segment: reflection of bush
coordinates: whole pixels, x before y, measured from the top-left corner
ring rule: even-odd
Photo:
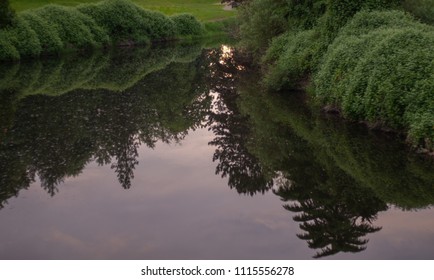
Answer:
[[[123,91],[131,87],[150,73],[163,69],[172,62],[181,61],[187,63],[193,61],[199,54],[201,50],[200,44],[182,47],[169,47],[151,50],[142,48],[137,48],[133,50],[124,49],[114,50],[109,53],[97,53],[84,57],[67,56],[57,60],[35,60],[17,65],[0,67],[0,89],[14,88],[17,98],[35,94],[58,95],[66,93],[76,89],[107,89],[115,91]]]
[[[191,49],[196,55],[189,54],[185,51],[177,52],[173,47],[154,51],[146,60],[147,51],[135,49],[123,54],[123,60],[117,60],[118,54],[99,54],[82,60],[82,66],[77,60],[54,62],[50,64],[48,60],[29,63],[27,69],[22,64],[20,70],[9,76],[8,80],[1,83],[0,92],[6,108],[13,108],[3,112],[10,120],[3,125],[8,133],[0,136],[0,200],[4,201],[29,185],[38,174],[44,187],[50,193],[54,194],[56,187],[65,177],[78,175],[89,161],[94,160],[101,164],[111,163],[122,186],[126,188],[130,187],[137,156],[138,142],[153,148],[157,141],[180,141],[188,129],[193,129],[203,121],[209,105],[207,99],[200,95],[206,92],[202,83],[203,79],[198,58],[198,49]],[[182,63],[176,62],[176,53],[183,53],[194,60]],[[103,79],[113,78],[113,84],[106,84]],[[136,74],[132,70],[131,65],[139,67]],[[55,90],[63,90],[63,94],[56,94]],[[107,89],[114,88],[122,92],[117,92]],[[126,78],[131,74],[131,82]],[[119,82],[114,80],[119,75]],[[48,79],[44,85],[43,78]]]
[[[372,134],[367,134],[364,129],[337,121],[327,120],[321,115],[311,116],[305,107],[299,106],[300,100],[292,100],[286,101],[275,95],[263,95],[259,97],[253,93],[243,95],[242,103],[243,112],[249,115],[254,125],[255,136],[249,150],[259,158],[265,169],[273,171],[283,171],[286,165],[281,165],[283,154],[289,161],[309,158],[304,154],[314,150],[314,160],[326,170],[343,172],[353,180],[355,184],[362,188],[371,188],[379,198],[387,203],[392,203],[403,208],[425,207],[434,203],[434,191],[433,187],[434,175],[432,164],[414,157],[409,158],[404,143],[397,141],[386,141]],[[324,176],[314,176],[315,172],[323,172],[319,169],[311,169],[313,179],[324,180]],[[307,145],[301,149],[294,149],[305,141]],[[293,133],[296,137],[288,137]]]
[[[192,15],[187,15],[171,18],[158,12],[145,10],[127,0],[108,0],[95,4],[85,4],[74,7],[67,7],[56,5],[48,5],[38,9],[26,11],[18,14],[11,25],[6,28],[0,29],[0,60],[17,60],[28,57],[36,57],[42,54],[57,54],[63,52],[102,47],[111,44],[131,45],[136,44],[148,44],[152,41],[162,41],[171,40],[180,36],[199,35],[200,24]]]
[[[359,252],[366,249],[368,241],[365,235],[382,230],[371,223],[377,218],[377,212],[386,210],[390,204],[406,209],[424,208],[434,204],[434,167],[430,161],[424,161],[416,157],[408,157],[405,144],[372,134],[361,127],[344,123],[340,120],[327,119],[322,115],[314,114],[305,106],[301,106],[302,100],[295,92],[290,98],[259,92],[249,84],[242,87],[239,102],[242,113],[247,116],[251,125],[251,134],[244,139],[248,139],[248,151],[257,158],[266,176],[274,179],[274,193],[286,202],[283,208],[295,213],[293,220],[298,222],[303,233],[297,234],[299,238],[306,241],[309,247],[316,250],[315,258],[323,257],[341,252]]]

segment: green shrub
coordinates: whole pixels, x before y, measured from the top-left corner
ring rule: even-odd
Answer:
[[[409,124],[408,138],[412,142],[431,149],[434,149],[434,74],[433,74],[426,79],[421,80],[416,83],[413,89],[410,93],[408,99],[411,100],[404,115],[405,122]],[[431,67],[431,73],[434,73],[434,69]]]
[[[12,26],[7,29],[7,33],[9,33],[8,37],[10,41],[15,47],[20,54],[21,57],[35,57],[40,55],[42,49],[38,37],[36,33],[30,26],[27,22],[20,17],[17,17],[14,22]]]
[[[403,12],[395,10],[387,11],[373,11],[363,10],[355,15],[353,19],[346,25],[340,30],[339,35],[340,37],[353,35],[358,36],[380,29],[397,29],[409,27],[413,27],[426,30],[430,29],[428,26],[422,25],[415,21],[413,17]],[[336,43],[337,41],[333,42]]]
[[[103,28],[114,42],[124,42],[136,40],[141,43],[149,41],[146,35],[141,29],[143,29],[143,22],[139,15],[138,7],[128,1],[116,0],[110,0],[94,4],[87,4],[78,6],[77,9],[81,12],[91,17],[97,24]]]
[[[20,55],[15,46],[11,44],[11,40],[10,42],[9,36],[7,36],[7,32],[0,30],[0,61],[18,60],[20,59]]]
[[[48,5],[36,10],[33,12],[53,25],[66,48],[76,49],[95,47],[101,43],[96,41],[95,37],[100,38],[98,39],[104,38],[104,33],[91,18],[81,13],[75,8],[66,7],[55,5]]]
[[[307,29],[311,29],[315,27],[318,23],[318,19],[323,16],[326,10],[327,6],[327,0],[307,0],[303,1],[297,0],[287,0],[288,10],[285,16],[288,20],[290,29],[296,30],[299,29],[303,30]]]
[[[42,48],[42,52],[47,53],[60,53],[63,48],[63,44],[55,28],[45,19],[39,16],[31,11],[27,12],[20,13],[20,17],[27,22],[28,25],[31,26],[37,35],[40,42]]]
[[[322,99],[324,103],[331,104],[341,107],[344,115],[353,119],[382,123],[387,126],[408,131],[412,141],[416,143],[422,140],[432,142],[432,121],[434,117],[432,77],[434,66],[434,53],[432,49],[434,42],[434,28],[418,23],[401,12],[395,11],[388,12],[362,12],[356,15],[340,32],[334,42],[330,46],[314,78],[314,82],[316,87],[315,94]]]
[[[175,24],[172,19],[159,12],[151,11],[141,9],[139,10],[141,17],[142,17],[149,37],[153,40],[166,40],[175,38],[176,34],[176,29]]]
[[[189,35],[199,35],[203,33],[203,27],[201,23],[193,16],[189,14],[180,14],[178,15],[172,16],[171,18],[174,22],[177,34],[182,36]]]
[[[363,118],[372,121],[383,121],[389,126],[398,128],[409,127],[404,122],[403,115],[408,105],[413,101],[409,99],[409,94],[414,87],[416,82],[430,78],[432,66],[434,62],[434,54],[431,49],[434,44],[434,32],[427,33],[416,29],[409,29],[393,30],[389,30],[388,36],[377,44],[356,67],[347,89],[347,96],[357,96],[362,97],[362,102],[355,105],[361,107],[360,113]],[[420,92],[423,95],[428,93]]]
[[[284,88],[295,88],[303,79],[307,78],[314,66],[315,62],[313,58],[317,50],[318,46],[317,34],[315,30],[309,30],[296,33],[292,32],[289,32],[282,35],[273,40],[264,57],[263,62],[268,64],[268,68],[264,80],[267,87],[274,90],[280,90]]]
[[[333,40],[340,29],[359,11],[364,9],[371,10],[380,10],[398,6],[401,0],[328,0],[327,10],[326,15],[324,20],[323,31],[329,43]]]
[[[346,114],[350,112],[355,118],[358,106],[352,108],[351,105],[359,96],[347,96],[347,88],[350,80],[354,74],[354,70],[360,61],[359,59],[363,59],[367,53],[389,34],[382,31],[360,37],[350,36],[352,37],[338,37],[329,49],[320,65],[318,72],[314,75],[315,91],[316,96],[320,98],[325,103],[343,107]],[[360,102],[355,103],[360,105]]]
[[[17,60],[23,57],[38,56],[42,53],[47,54],[53,54],[65,51],[98,48],[112,43],[123,44],[147,44],[151,41],[171,40],[182,33],[183,36],[202,34],[202,25],[190,15],[175,16],[176,23],[170,18],[161,13],[145,10],[127,0],[107,0],[96,4],[85,4],[73,8],[54,5],[48,5],[41,8],[20,13],[14,20],[12,24],[0,31],[0,60]]]
[[[286,0],[252,0],[254,1],[249,1],[242,5],[239,10],[239,17],[241,22],[240,29],[240,33],[242,40],[242,44],[254,52],[260,52],[266,49],[274,37],[286,32],[288,29],[288,22],[285,17],[288,12],[288,4]]]
[[[93,18],[109,34],[113,41],[118,42],[126,42],[131,41],[135,43],[149,43],[149,40],[170,39],[174,37],[175,31],[174,23],[166,16],[160,13],[144,10],[131,2],[126,0],[108,0],[97,4],[91,4],[81,5],[77,7],[79,11]]]
[[[0,3],[0,28],[4,28],[12,24],[14,20],[15,16],[15,12],[11,9],[9,2],[9,0],[1,0]]]
[[[314,78],[316,89],[316,95],[320,97],[325,103],[343,106],[345,114],[357,117],[360,106],[352,106],[351,103],[360,104],[357,100],[360,96],[358,95],[348,95],[347,89],[349,81],[354,74],[354,70],[358,64],[374,47],[392,34],[388,30],[392,28],[417,27],[425,28],[404,13],[396,11],[381,12],[379,11],[361,11],[343,28],[340,31],[338,36],[329,47]]]

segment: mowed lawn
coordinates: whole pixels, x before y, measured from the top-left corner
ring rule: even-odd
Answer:
[[[224,10],[222,5],[220,4],[220,0],[133,0],[131,1],[146,9],[155,10],[162,12],[167,15],[182,13],[190,13],[202,21],[214,21],[221,20],[235,16],[235,11]],[[99,0],[75,0],[77,1],[62,0],[10,0],[11,5],[16,11],[20,11],[37,8],[49,4],[55,4],[73,6],[84,3],[97,2]]]

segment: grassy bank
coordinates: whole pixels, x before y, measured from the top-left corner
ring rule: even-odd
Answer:
[[[201,21],[213,21],[225,19],[235,16],[235,11],[224,10],[219,0],[133,0],[134,3],[145,9],[159,11],[167,15],[170,15],[182,13],[189,13],[193,15]],[[25,10],[38,8],[50,4],[56,4],[70,6],[74,6],[87,3],[97,2],[100,0],[76,0],[72,1],[68,0],[10,0],[11,4],[14,9],[19,12]]]
[[[74,7],[55,5],[49,5],[36,9],[28,10],[18,13],[11,24],[4,28],[0,29],[0,60],[16,60],[44,55],[53,55],[65,52],[99,48],[105,47],[109,45],[145,45],[157,41],[168,41],[176,39],[198,37],[203,36],[205,32],[203,25],[193,16],[189,14],[177,14],[170,17],[161,13],[144,9],[127,0],[107,0],[102,2],[82,4]]]

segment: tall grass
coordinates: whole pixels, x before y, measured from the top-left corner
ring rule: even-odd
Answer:
[[[202,28],[201,24],[193,17],[188,15],[177,16],[172,18],[157,12],[145,10],[127,0],[107,0],[99,3],[82,4],[76,7],[67,7],[56,5],[48,5],[38,9],[26,11],[18,14],[11,25],[0,30],[0,60],[18,60],[22,58],[35,57],[45,54],[56,54],[62,52],[98,48],[115,44],[148,44],[153,41],[171,40],[186,36],[195,36],[200,35]]]

